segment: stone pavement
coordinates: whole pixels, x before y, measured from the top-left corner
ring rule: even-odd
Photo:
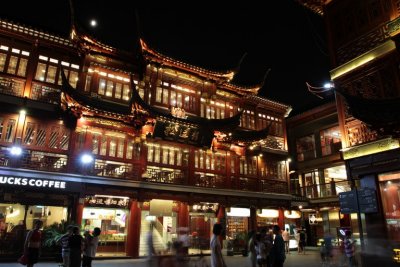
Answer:
[[[284,265],[286,267],[320,267],[322,266],[319,253],[318,251],[309,251],[304,254],[298,255],[297,252],[292,252],[288,255]],[[146,263],[145,259],[116,259],[114,260],[97,260],[93,262],[93,267],[149,267]],[[228,267],[247,267],[248,263],[247,258],[242,256],[236,255],[238,256],[224,256]],[[52,262],[47,262],[45,263],[40,263],[33,266],[37,267],[57,267],[59,264]],[[0,263],[0,267],[19,267],[23,265],[17,263]],[[192,267],[196,266],[195,262],[199,257],[191,257],[191,264],[187,267]],[[205,257],[205,258],[209,265],[209,257]],[[340,266],[342,265],[333,264],[332,266]]]

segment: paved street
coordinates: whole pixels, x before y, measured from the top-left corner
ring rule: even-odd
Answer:
[[[287,256],[284,266],[297,267],[318,267],[322,266],[321,265],[319,253],[316,251],[310,251],[303,255],[299,255],[294,252]],[[147,267],[146,261],[143,259],[121,259],[117,260],[95,260],[93,266],[96,267],[101,267],[99,266],[108,267]],[[226,261],[228,267],[243,267],[247,266],[247,258],[240,256],[225,256]],[[59,266],[53,262],[48,262],[46,263],[41,263],[34,266],[36,267],[42,267]],[[0,267],[18,267],[22,265],[15,263],[1,263]],[[191,263],[189,267],[194,267],[196,258],[197,257],[193,257]],[[205,258],[209,263],[209,256]],[[336,264],[333,266],[341,266]]]

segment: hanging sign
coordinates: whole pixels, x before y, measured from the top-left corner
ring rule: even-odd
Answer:
[[[183,125],[173,122],[157,121],[154,128],[153,137],[187,144],[203,147],[210,147],[212,142],[213,136],[213,131],[203,130],[199,128],[191,126]]]

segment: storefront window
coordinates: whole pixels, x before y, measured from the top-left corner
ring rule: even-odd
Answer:
[[[383,211],[386,222],[387,232],[390,240],[400,241],[400,172],[393,172],[379,175],[379,181],[382,200]]]
[[[296,140],[297,160],[299,161],[303,161],[313,159],[316,157],[315,142],[314,135],[310,135],[303,137]]]
[[[190,207],[189,220],[190,221],[189,226],[190,248],[189,251],[190,254],[195,254],[209,250],[210,244],[210,238],[212,235],[212,231],[213,225],[217,222],[217,218],[215,217],[215,213],[217,209],[217,203],[198,203]]]
[[[338,126],[323,130],[320,133],[321,142],[322,156],[330,155],[336,153],[338,153],[341,148],[341,137],[340,133],[339,128]]]
[[[83,209],[82,225],[81,230],[92,232],[95,227],[99,227],[101,230],[101,234],[99,238],[100,243],[97,252],[97,256],[117,256],[126,255],[125,251],[127,231],[128,210],[115,208],[88,208]]]
[[[30,206],[17,203],[0,203],[0,240],[5,242],[0,242],[0,255],[8,255],[21,254],[23,251],[23,245],[27,231],[33,228],[33,224],[35,220],[39,219],[43,221],[43,230],[45,231],[51,228],[60,229],[58,226],[67,220],[67,208],[55,206],[46,206],[36,205]],[[51,238],[44,234],[44,242],[46,242],[46,238]]]

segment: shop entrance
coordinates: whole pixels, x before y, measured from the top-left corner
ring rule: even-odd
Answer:
[[[95,227],[99,227],[101,229],[101,233],[99,237],[99,244],[96,256],[102,257],[107,256],[125,256],[127,251],[125,251],[127,232],[128,215],[128,210],[108,208],[84,208],[82,219],[82,230],[92,232]]]
[[[33,226],[35,220],[39,219],[43,221],[43,226],[44,238],[43,242],[44,246],[43,253],[47,252],[46,244],[50,244],[54,238],[58,236],[64,228],[64,224],[67,220],[67,208],[60,206],[28,205],[24,205],[19,203],[0,203],[0,255],[13,255],[22,253],[26,234]],[[53,235],[46,235],[48,231],[57,234]]]
[[[158,216],[150,215],[150,211],[141,211],[141,218],[140,241],[139,256],[148,256],[148,243],[150,239],[148,235],[152,235],[152,240],[155,251],[160,254],[164,254],[170,252],[172,247],[172,243],[177,240],[177,217],[175,212],[172,212],[171,216]]]

